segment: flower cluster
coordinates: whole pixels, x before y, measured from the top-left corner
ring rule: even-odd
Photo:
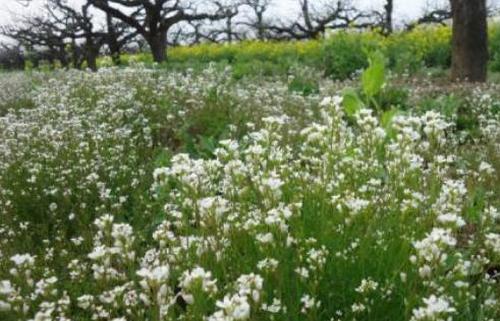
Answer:
[[[409,320],[413,321],[496,320],[499,316],[500,215],[498,194],[500,118],[494,111],[497,99],[480,91],[471,94],[472,116],[481,127],[474,134],[463,131],[454,118],[435,111],[411,111],[381,115],[366,107],[351,115],[345,114],[342,98],[327,93],[338,92],[338,84],[322,81],[319,95],[302,96],[289,91],[286,83],[275,80],[257,84],[255,79],[234,82],[225,71],[173,72],[136,68],[104,69],[94,74],[74,71],[57,73],[29,96],[35,106],[30,109],[14,109],[0,116],[0,320],[152,320],[157,321],[182,320],[236,321],[241,320]],[[30,87],[20,80],[19,89]]]

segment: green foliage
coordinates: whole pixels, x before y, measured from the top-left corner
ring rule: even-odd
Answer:
[[[343,93],[343,102],[345,111],[348,116],[352,116],[364,106],[370,106],[376,109],[376,111],[381,112],[381,108],[385,106],[381,103],[392,103],[392,97],[386,96],[383,90],[386,83],[386,61],[384,55],[378,50],[368,54],[368,67],[362,72],[361,81],[361,89],[362,95],[359,95],[354,89],[346,89]],[[385,101],[382,101],[383,96],[387,98]]]
[[[445,115],[450,118],[456,116],[458,111],[462,105],[466,103],[466,102],[463,98],[458,96],[455,94],[448,95],[439,95],[436,97],[425,97],[420,101],[419,108],[424,111],[435,110]]]
[[[235,71],[235,78],[240,79],[246,76],[277,75],[285,75],[293,66],[298,64],[311,67],[335,80],[343,80],[355,76],[357,72],[367,67],[368,52],[381,51],[388,60],[387,67],[399,73],[406,72],[412,74],[418,72],[422,67],[448,69],[451,62],[451,29],[446,26],[422,26],[409,31],[395,32],[386,38],[375,31],[344,30],[332,32],[326,35],[324,39],[317,40],[280,42],[270,41],[246,41],[223,45],[207,43],[198,45],[169,48],[168,53],[168,61],[164,67],[179,66],[190,66],[205,65],[209,63],[222,63],[232,65]],[[142,63],[151,66],[153,62],[150,54],[143,53],[135,55],[124,55],[122,61],[126,64]],[[492,69],[496,68],[500,48],[495,41],[491,41]],[[497,27],[493,26],[490,31],[492,40],[498,37]],[[101,58],[99,64],[104,65],[109,64],[109,59]]]
[[[324,73],[334,79],[345,79],[351,77],[356,72],[366,67],[366,55],[367,45],[364,40],[364,34],[351,33],[347,32],[340,32],[330,36],[330,38],[326,39],[322,48],[323,64]]]
[[[408,89],[401,85],[396,86],[389,83],[383,89],[377,96],[376,99],[383,110],[387,110],[393,108],[401,109],[402,110],[406,110],[412,106],[408,106],[409,93]]]
[[[316,71],[312,69],[300,67],[295,65],[290,68],[288,79],[288,87],[289,91],[297,93],[306,96],[320,93],[319,82],[319,77],[315,76]]]
[[[230,44],[202,44],[191,46],[182,46],[168,49],[168,62],[160,66],[171,69],[192,68],[203,68],[210,63],[228,64],[234,66],[236,80],[248,76],[285,75],[293,65],[299,64],[309,66],[336,80],[348,79],[367,66],[367,52],[381,51],[387,59],[387,67],[395,72],[414,74],[425,68],[449,69],[451,62],[451,29],[447,26],[420,26],[410,31],[396,32],[385,38],[375,31],[365,31],[349,30],[332,32],[323,39],[319,40],[281,42],[267,41],[246,41]],[[490,70],[500,72],[500,26],[496,23],[492,23],[489,28]],[[143,64],[147,66],[155,65],[149,53],[125,54],[120,57],[124,65]],[[60,68],[60,63],[56,62],[52,65],[47,62],[42,62],[37,69],[47,71]],[[109,57],[100,57],[97,64],[103,67],[112,65]],[[29,61],[25,64],[27,70],[33,69],[33,63]]]
[[[219,93],[217,88],[213,88],[208,90],[207,94],[202,102],[203,108],[195,109],[188,114],[182,130],[179,137],[186,152],[195,157],[207,158],[212,157],[214,151],[217,146],[218,141],[224,138],[228,134],[229,126],[232,122],[238,122],[237,115],[233,115],[234,109],[230,99],[228,99]]]
[[[377,321],[498,320],[500,289],[493,273],[500,264],[498,209],[500,205],[500,157],[497,152],[500,133],[500,95],[497,84],[469,87],[443,85],[430,79],[406,78],[404,83],[390,74],[391,58],[382,47],[363,52],[365,69],[353,88],[352,82],[334,82],[315,69],[316,59],[307,60],[310,43],[287,44],[289,52],[272,53],[273,43],[261,57],[251,50],[241,55],[233,48],[208,47],[190,60],[185,56],[158,68],[116,68],[97,73],[68,70],[0,75],[0,270],[0,320],[114,320],[161,321],[184,320],[306,321],[341,320]],[[212,50],[220,50],[220,60],[204,69]],[[338,106],[338,93],[343,94],[343,105]],[[280,53],[288,58],[278,62]],[[274,61],[264,61],[268,54]]]
[[[344,110],[348,116],[352,117],[353,116],[362,108],[364,107],[364,102],[360,99],[358,94],[354,89],[348,88],[343,91],[343,102]]]
[[[299,93],[306,96],[308,95],[315,94],[319,93],[319,89],[318,84],[316,81],[295,77],[290,81],[288,86],[290,91]]]
[[[370,54],[368,58],[369,67],[363,72],[362,77],[362,86],[364,94],[369,98],[372,98],[380,92],[385,84],[385,58],[379,50]]]
[[[245,77],[265,77],[285,75],[290,68],[290,64],[286,61],[275,63],[267,61],[256,60],[251,62],[245,61],[232,64],[232,70],[233,76],[236,80],[241,79]]]
[[[384,51],[387,57],[388,61],[388,66],[397,73],[408,73],[413,74],[425,66],[421,55],[416,54],[415,50],[415,46],[419,46],[413,42],[415,41],[402,36],[401,37],[392,41],[387,41],[386,49]],[[397,36],[392,36],[395,38]]]
[[[490,65],[490,69],[495,72],[500,72],[500,26],[498,25],[494,25],[490,27],[489,38],[489,43]]]

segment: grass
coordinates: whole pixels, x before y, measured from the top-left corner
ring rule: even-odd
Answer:
[[[206,68],[208,64],[216,64],[223,68],[228,65],[232,66],[233,76],[237,79],[248,76],[269,76],[286,75],[296,66],[312,68],[328,77],[338,80],[345,80],[366,67],[369,53],[375,50],[382,51],[388,60],[388,68],[399,74],[417,75],[423,70],[433,69],[439,73],[451,67],[451,28],[447,26],[438,26],[426,25],[407,31],[396,32],[385,38],[376,31],[343,30],[327,34],[325,38],[305,41],[245,41],[222,45],[208,43],[170,48],[167,53],[169,60],[162,67],[180,71],[190,68],[199,71]],[[500,66],[499,25],[493,22],[489,26],[489,45],[490,59],[489,68],[492,73],[498,72]],[[124,65],[144,64],[153,67],[152,57],[148,52],[123,56]],[[98,63],[102,66],[113,66],[110,57],[102,57]]]

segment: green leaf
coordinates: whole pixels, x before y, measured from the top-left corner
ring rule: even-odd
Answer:
[[[383,128],[387,130],[388,129],[389,129],[392,123],[393,118],[399,113],[399,110],[397,109],[390,109],[392,110],[385,111],[382,115],[380,121]]]
[[[154,161],[155,167],[165,167],[170,165],[170,161],[172,157],[172,153],[167,149],[161,149],[157,154],[155,157]]]
[[[381,115],[380,122],[386,133],[388,139],[392,139],[395,138],[396,132],[392,126],[392,124],[394,117],[400,113],[400,110],[396,109],[392,109],[387,111],[386,111]]]
[[[210,136],[211,137],[201,136],[200,139],[200,144],[202,149],[207,152],[212,153],[214,152],[217,146],[216,140],[214,137]]]
[[[345,112],[348,116],[352,116],[363,107],[363,103],[354,89],[350,88],[347,89],[343,91],[343,104]]]
[[[369,67],[363,72],[362,79],[362,84],[364,93],[369,97],[373,97],[380,92],[383,87],[385,83],[385,57],[379,50],[369,55]]]

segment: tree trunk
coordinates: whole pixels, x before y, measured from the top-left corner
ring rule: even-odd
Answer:
[[[96,45],[89,45],[86,50],[85,56],[88,68],[93,71],[97,71],[98,70],[97,63],[97,58],[99,54],[99,49],[94,46]]]
[[[451,0],[453,22],[452,51],[452,65],[451,76],[453,80],[477,82],[482,82],[486,81],[487,74],[488,52],[487,15],[486,0]]]
[[[313,31],[313,26],[311,20],[311,16],[310,16],[308,0],[302,0],[301,4],[301,8],[304,21],[306,27],[309,33],[312,29]]]
[[[73,68],[80,69],[81,65],[80,67],[78,63],[79,59],[78,48],[77,49],[76,39],[72,37],[70,47],[70,51],[71,57],[70,57],[72,64]]]
[[[28,49],[29,55],[29,59],[33,65],[33,68],[38,69],[40,65],[40,55],[31,48]]]
[[[112,61],[115,66],[120,66],[122,64],[121,57],[121,53],[119,49],[116,51],[111,51],[111,57]]]
[[[167,58],[166,53],[166,32],[159,32],[158,34],[148,37],[148,43],[150,47],[154,62],[160,63],[165,62]]]
[[[59,49],[59,56],[58,54],[59,59],[58,59],[60,63],[63,68],[67,68],[69,66],[69,62],[68,62],[66,50],[65,46],[61,46]]]
[[[256,16],[256,24],[255,26],[257,30],[257,35],[258,39],[262,41],[263,40],[265,39],[265,34],[266,30],[264,18],[264,14],[266,10],[266,6],[261,6],[263,7],[258,7],[254,9],[254,12]]]
[[[387,0],[385,6],[384,5],[385,12],[384,31],[384,32],[387,36],[393,32],[393,12],[394,8],[393,4],[393,0]]]
[[[116,40],[117,39],[113,40],[110,40],[108,44],[109,49],[110,51],[110,55],[114,65],[117,66],[121,65],[122,64],[121,59],[121,50],[120,46]]]
[[[226,25],[227,35],[227,39],[228,43],[232,43],[233,41],[232,21],[232,17],[228,17],[227,20]]]
[[[98,55],[92,51],[91,51],[87,53],[87,57],[86,59],[87,63],[87,67],[93,71],[97,71],[97,57]]]
[[[263,40],[265,39],[265,27],[264,25],[263,18],[262,14],[259,14],[257,20],[257,35],[258,39],[262,41]]]
[[[111,15],[107,13],[106,17],[107,25],[108,39],[107,37],[108,42],[108,46],[110,51],[111,58],[113,62],[114,65],[117,66],[121,65],[121,49],[119,44],[118,43],[118,37],[116,33],[115,27],[113,24],[113,19]]]

